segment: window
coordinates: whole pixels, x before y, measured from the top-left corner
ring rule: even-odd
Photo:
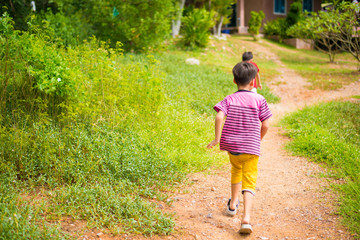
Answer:
[[[305,11],[305,10],[309,12],[312,12],[313,10],[313,0],[303,0],[303,11]]]
[[[277,14],[286,14],[285,5],[285,0],[274,0],[274,13]]]

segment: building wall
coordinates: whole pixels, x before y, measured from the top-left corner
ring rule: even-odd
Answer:
[[[261,10],[264,12],[265,16],[264,22],[270,21],[280,17],[281,18],[287,17],[286,16],[290,9],[290,5],[295,1],[293,0],[287,0],[286,3],[286,13],[284,14],[275,14],[274,11],[274,0],[244,0],[245,10],[245,26],[248,26],[248,23],[251,16],[250,13],[252,11],[257,11],[257,12]],[[315,12],[321,10],[321,0],[313,0],[313,9]],[[240,4],[240,0],[238,0],[238,5]]]

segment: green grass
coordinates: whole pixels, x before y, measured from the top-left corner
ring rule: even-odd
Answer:
[[[308,157],[314,161],[318,162],[325,163],[329,171],[329,176],[335,179],[342,179],[343,184],[333,183],[333,186],[339,194],[339,214],[342,216],[344,225],[348,227],[350,231],[359,236],[360,232],[358,227],[360,224],[360,216],[359,212],[360,206],[360,111],[360,103],[342,102],[330,102],[307,108],[292,114],[283,119],[282,124],[287,130],[288,134],[293,140],[287,147],[297,155]]]
[[[289,68],[293,69],[310,82],[312,82],[311,89],[334,90],[342,87],[358,80],[360,76],[360,73],[356,67],[357,61],[348,53],[340,53],[336,55],[336,63],[330,63],[326,54],[313,50],[306,50],[296,49],[293,47],[280,43],[269,40],[264,40],[264,42],[268,47],[275,46],[273,49],[280,58],[281,61]]]

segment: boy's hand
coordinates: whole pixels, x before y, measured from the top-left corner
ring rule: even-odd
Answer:
[[[260,84],[257,86],[261,89],[262,89],[262,85]]]
[[[220,143],[219,142],[219,141],[214,140],[206,146],[208,147],[206,148],[210,149],[214,146],[215,146]]]

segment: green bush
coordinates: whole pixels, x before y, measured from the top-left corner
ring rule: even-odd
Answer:
[[[265,35],[270,36],[274,35],[278,35],[280,38],[280,40],[282,40],[287,37],[286,30],[287,28],[287,24],[286,19],[282,18],[277,18],[277,19],[270,21],[264,24],[264,31]]]
[[[98,38],[106,41],[110,40],[113,47],[117,41],[124,43],[122,44],[125,51],[134,51],[138,52],[149,51],[159,48],[171,35],[171,15],[174,10],[174,5],[172,0],[155,0],[147,1],[139,0],[125,1],[121,0],[111,1],[108,0],[104,1],[99,1],[83,2],[83,7],[76,1],[70,1],[71,3],[66,4],[61,8],[66,12],[69,5],[73,8],[75,12],[81,11],[86,20],[92,25]]]
[[[182,37],[181,41],[184,46],[192,48],[205,48],[209,41],[210,32],[210,28],[214,25],[213,18],[213,13],[208,12],[204,9],[195,9],[182,19],[182,24],[181,31]]]
[[[254,38],[255,41],[256,39],[256,37],[259,33],[260,27],[261,29],[262,22],[265,17],[265,13],[264,15],[263,11],[259,11],[258,13],[254,11],[251,11],[251,17],[249,21],[249,27],[248,31]]]
[[[81,44],[83,40],[87,39],[95,33],[91,26],[85,19],[82,15],[80,11],[73,14],[67,16],[62,12],[58,12],[54,14],[50,8],[46,12],[41,14],[40,17],[37,17],[38,21],[43,21],[38,23],[39,26],[43,25],[44,20],[48,23],[48,28],[53,29],[53,35],[52,39],[54,39],[58,44],[62,44],[66,46],[72,46]]]
[[[286,20],[288,27],[290,27],[300,21],[302,17],[302,12],[303,7],[301,1],[295,1],[290,5],[290,9],[288,14],[287,15]]]
[[[302,14],[302,3],[298,1],[294,1],[290,6],[290,10],[286,18],[278,18],[274,20],[270,21],[269,21],[264,25],[264,29],[265,35],[269,36],[274,35],[278,35],[281,43],[283,39],[291,37],[287,34],[287,30],[292,26],[302,19],[303,15]]]

